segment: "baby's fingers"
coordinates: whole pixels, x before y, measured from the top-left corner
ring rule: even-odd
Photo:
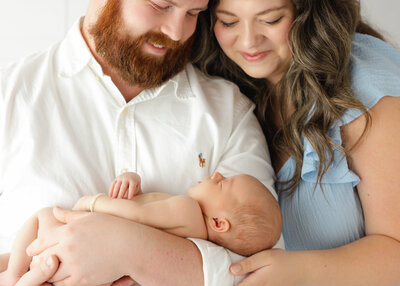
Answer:
[[[114,191],[115,185],[117,182],[117,180],[114,180],[111,185],[110,189],[109,190],[109,197],[114,198]]]
[[[117,198],[119,194],[120,189],[122,182],[118,180],[117,180],[114,185],[113,191],[112,198]]]
[[[125,197],[125,195],[129,188],[129,182],[127,181],[123,181],[121,184],[118,194],[118,198],[121,199]]]

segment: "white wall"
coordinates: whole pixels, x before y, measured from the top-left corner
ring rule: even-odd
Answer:
[[[362,9],[362,13],[366,20],[370,24],[383,34],[387,41],[399,49],[400,49],[400,0],[360,0]]]
[[[0,0],[0,65],[3,65],[20,57],[31,53],[35,51],[46,49],[50,44],[62,39],[69,28],[79,17],[85,14],[89,0]]]
[[[45,49],[52,43],[61,40],[70,27],[79,16],[84,15],[88,4],[90,0],[0,0],[0,65],[3,65],[20,57],[31,53],[34,51]],[[372,25],[377,26],[387,37],[391,43],[400,49],[400,0],[360,0],[363,8],[363,13]]]

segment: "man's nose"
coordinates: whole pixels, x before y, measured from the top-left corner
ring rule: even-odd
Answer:
[[[172,40],[177,42],[183,40],[184,36],[185,23],[184,22],[184,17],[181,16],[171,15],[166,23],[162,25],[161,30],[161,32],[167,36]]]

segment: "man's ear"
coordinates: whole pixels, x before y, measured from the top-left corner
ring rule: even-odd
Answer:
[[[218,218],[212,217],[207,217],[207,222],[212,230],[216,232],[220,232],[221,233],[229,231],[231,227],[230,221],[227,218],[223,217],[216,217]]]

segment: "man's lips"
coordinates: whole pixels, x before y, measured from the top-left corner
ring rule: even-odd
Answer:
[[[241,52],[242,57],[247,61],[252,62],[254,62],[259,61],[263,59],[267,56],[269,52],[267,51],[263,51],[261,52],[249,53]]]
[[[154,43],[149,42],[145,42],[144,44],[144,48],[146,52],[156,55],[163,56],[165,55],[168,49],[168,48],[162,45]]]

